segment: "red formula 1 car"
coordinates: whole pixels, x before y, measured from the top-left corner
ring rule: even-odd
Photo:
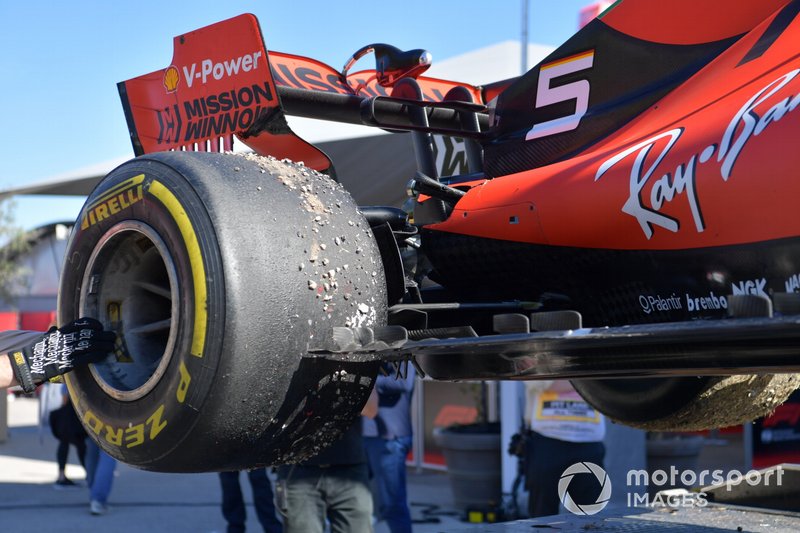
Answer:
[[[431,55],[375,43],[356,52],[341,72],[311,59],[266,50],[256,17],[246,14],[175,38],[173,62],[164,69],[118,84],[137,157],[112,171],[90,195],[69,245],[59,304],[60,322],[82,315],[96,316],[119,333],[118,351],[104,363],[71,373],[68,382],[82,420],[104,449],[117,458],[146,469],[180,471],[232,469],[295,461],[315,452],[359,414],[381,363],[409,364],[437,379],[571,379],[587,401],[616,420],[648,429],[691,429],[740,423],[770,412],[798,387],[800,336],[800,220],[794,212],[800,162],[800,1],[724,2],[716,0],[679,0],[666,7],[621,0],[522,77],[479,87],[424,76]],[[406,208],[358,206],[339,182],[329,157],[291,132],[286,114],[364,124],[412,136],[417,169],[408,186],[413,199]],[[432,135],[464,138],[470,171],[465,175],[437,176]],[[351,73],[354,62],[371,51],[376,69]],[[235,136],[256,152],[244,155],[227,152]]]

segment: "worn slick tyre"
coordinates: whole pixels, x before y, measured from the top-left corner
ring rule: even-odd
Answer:
[[[637,428],[653,431],[694,431],[739,425],[770,414],[800,386],[800,374],[772,374],[766,375],[736,375],[724,377],[694,377],[616,380],[577,380],[572,382],[575,388],[588,403],[617,422]]]
[[[261,465],[292,463],[316,453],[355,421],[372,388],[379,363],[366,359],[339,361],[308,357],[309,343],[330,331],[331,326],[382,325],[386,315],[386,292],[380,258],[369,228],[346,191],[335,182],[301,165],[250,155],[170,152],[142,156],[120,166],[103,179],[87,200],[68,244],[58,306],[60,324],[82,315],[94,316],[118,333],[118,350],[103,362],[73,371],[66,379],[78,413],[92,438],[113,457],[143,469],[172,472],[235,470]]]

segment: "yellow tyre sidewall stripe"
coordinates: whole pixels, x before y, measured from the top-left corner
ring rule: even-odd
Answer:
[[[192,277],[194,289],[194,328],[192,337],[191,354],[197,357],[203,357],[207,326],[207,296],[206,275],[198,239],[191,222],[183,206],[172,192],[160,182],[153,180],[150,185],[148,192],[156,198],[163,204],[177,224],[187,250],[192,272]]]
[[[208,324],[206,274],[202,255],[196,232],[185,209],[173,192],[160,182],[153,180],[147,188],[148,193],[163,204],[177,226],[187,251],[194,291],[194,320],[190,354],[201,359],[204,355],[205,341]],[[79,416],[88,430],[93,432],[97,440],[122,451],[154,441],[168,424],[164,401],[145,420],[135,425],[131,422],[124,426],[109,423],[78,401]],[[184,403],[191,378],[184,362],[180,362],[180,382],[175,394],[170,396],[177,399],[180,404]],[[65,380],[72,399],[81,396],[71,375],[67,375]],[[141,184],[144,179],[143,173],[115,187]]]

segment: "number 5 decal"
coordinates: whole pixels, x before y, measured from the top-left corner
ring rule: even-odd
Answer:
[[[579,80],[555,87],[551,87],[552,80],[565,75],[591,68],[593,64],[594,49],[547,64],[540,67],[535,107],[539,108],[553,104],[570,100],[575,100],[575,112],[568,116],[558,118],[535,124],[526,134],[526,140],[530,140],[572,130],[577,128],[581,119],[587,111],[590,91],[590,84],[588,80]]]

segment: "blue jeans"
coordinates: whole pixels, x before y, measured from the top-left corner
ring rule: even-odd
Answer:
[[[324,533],[326,518],[330,525],[330,533],[372,533],[372,498],[369,489],[368,466],[365,464],[320,467],[316,466],[284,465],[278,468],[278,483],[285,482],[286,500],[286,508],[281,510],[284,520],[284,533]]]
[[[96,445],[92,439],[88,439],[86,457],[87,484],[90,490],[90,499],[106,504],[112,488],[115,468],[116,468],[116,460],[114,459]]]
[[[252,491],[254,505],[258,519],[266,533],[282,533],[282,526],[276,515],[272,488],[265,468],[258,468],[247,472]],[[245,531],[246,511],[245,504],[239,480],[241,474],[237,471],[219,473],[222,491],[222,511],[228,525],[227,529],[228,533],[239,533]]]
[[[391,533],[408,533],[412,531],[410,511],[408,506],[406,484],[406,469],[405,460],[412,443],[412,436],[389,440],[378,437],[365,437],[364,441],[371,472],[377,488],[379,502],[378,509],[380,518],[386,521]]]

